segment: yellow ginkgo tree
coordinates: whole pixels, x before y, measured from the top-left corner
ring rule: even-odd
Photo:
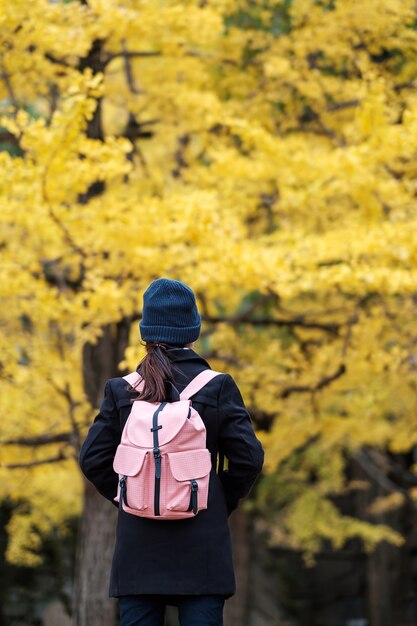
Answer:
[[[417,481],[411,464],[399,471],[394,456],[409,452],[416,443],[415,414],[417,243],[416,193],[417,111],[416,83],[417,13],[412,0],[306,0],[253,2],[224,0],[197,3],[189,1],[91,0],[63,2],[3,0],[0,14],[1,182],[1,299],[2,495],[16,504],[9,528],[8,559],[36,564],[41,537],[53,527],[65,528],[65,518],[81,511],[84,487],[77,466],[78,449],[99,403],[105,379],[135,367],[141,355],[137,328],[143,291],[154,277],[180,278],[196,290],[204,327],[198,349],[216,368],[231,371],[240,386],[266,449],[265,476],[257,491],[257,510],[267,520],[272,540],[312,555],[327,541],[337,549],[350,537],[359,536],[369,550],[383,539],[399,544],[402,537],[392,528],[341,515],[332,498],[349,488],[345,467],[352,457],[386,485],[391,507],[415,499]],[[106,569],[82,567],[87,560],[95,564],[111,550],[112,509],[85,485],[80,571],[76,623],[86,625],[94,612],[105,626],[113,620],[102,601]],[[375,449],[386,459],[382,468],[375,460]]]

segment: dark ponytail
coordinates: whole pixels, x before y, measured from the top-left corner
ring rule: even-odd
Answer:
[[[167,348],[172,347],[168,344],[152,342],[146,342],[145,346],[147,353],[138,366],[137,370],[144,382],[144,386],[140,394],[138,399],[153,402],[160,402],[164,401],[167,393],[166,386],[166,382],[173,383],[174,379],[174,371],[180,371],[172,362],[169,358],[166,353]]]

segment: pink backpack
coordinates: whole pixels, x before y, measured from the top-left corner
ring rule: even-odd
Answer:
[[[138,516],[161,520],[170,520],[194,517],[199,511],[207,508],[209,480],[212,465],[210,452],[206,447],[206,428],[198,412],[192,408],[190,398],[212,379],[221,373],[208,369],[200,373],[191,381],[180,395],[180,401],[156,403],[135,400],[123,431],[120,444],[117,449],[113,465],[115,472],[119,474],[118,492],[115,500],[119,502],[119,509]],[[132,386],[143,379],[135,372],[123,378]],[[135,388],[139,391],[143,385],[141,381]]]

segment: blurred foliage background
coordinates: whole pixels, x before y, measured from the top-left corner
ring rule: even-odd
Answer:
[[[409,555],[417,497],[416,413],[417,183],[417,10],[414,0],[209,0],[205,1],[77,0],[63,2],[3,0],[0,6],[1,311],[0,387],[2,415],[0,480],[5,571],[24,571],[27,586],[51,559],[48,546],[74,545],[77,520],[93,497],[85,489],[77,465],[78,448],[99,405],[104,379],[135,368],[142,354],[137,328],[143,291],[152,279],[162,276],[183,280],[196,290],[204,328],[197,349],[215,367],[235,376],[266,450],[265,474],[246,509],[280,571],[280,553],[298,559],[297,572],[315,564],[327,550],[334,554],[352,547],[366,559],[384,544],[397,555]],[[404,623],[395,605],[386,610],[373,598],[383,582],[365,575],[365,615],[374,626]],[[398,601],[415,615],[415,568],[398,566],[396,581],[408,599]],[[297,606],[295,583],[286,582],[281,594],[295,623],[346,623],[309,621]],[[73,547],[66,550],[63,584],[48,597],[61,596],[70,613]],[[0,622],[18,624],[6,608]],[[89,537],[91,526],[81,523],[79,534]],[[27,611],[22,623],[39,623]],[[82,610],[75,623],[89,623]],[[12,591],[21,607],[22,592]],[[83,589],[95,583],[83,578]]]

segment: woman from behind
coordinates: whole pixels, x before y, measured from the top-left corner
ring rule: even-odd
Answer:
[[[186,519],[151,519],[134,515],[119,507],[116,541],[110,577],[109,595],[119,599],[121,626],[163,626],[166,605],[178,606],[180,626],[221,626],[223,622],[223,608],[225,600],[236,592],[228,517],[249,492],[263,466],[263,450],[254,433],[251,421],[236,383],[229,374],[221,374],[214,377],[192,396],[192,406],[202,418],[206,432],[206,445],[211,457],[207,508]],[[143,313],[139,329],[146,346],[146,355],[137,368],[139,385],[129,386],[123,378],[113,378],[106,383],[102,405],[81,449],[80,464],[82,471],[102,495],[117,505],[118,477],[113,468],[113,463],[123,430],[135,400],[157,403],[174,402],[196,376],[211,369],[209,363],[192,348],[200,333],[201,321],[193,291],[181,281],[162,278],[152,282],[144,294]],[[227,471],[216,470],[218,456],[227,458]]]

